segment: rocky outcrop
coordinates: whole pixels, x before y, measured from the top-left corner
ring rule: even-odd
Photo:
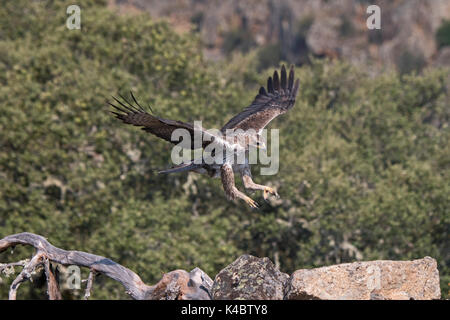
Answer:
[[[287,274],[280,272],[270,260],[269,258],[259,258],[249,255],[244,255],[222,270],[216,275],[212,291],[212,295],[214,299],[220,299],[233,300],[237,299],[246,300],[281,300],[284,296],[284,289],[288,282],[289,277]]]
[[[219,272],[216,276],[214,282],[202,271],[197,268],[190,272],[191,276],[180,282],[187,284],[179,288],[180,279],[171,277],[171,281],[160,281],[166,290],[176,287],[175,293],[161,294],[162,299],[187,299],[252,300],[311,299],[334,300],[425,300],[440,299],[441,295],[440,291],[439,276],[436,260],[430,257],[409,261],[394,261],[384,260],[348,263],[312,269],[301,269],[296,271],[290,276],[279,271],[268,258],[260,258],[249,255],[243,255]],[[204,290],[197,290],[201,285]],[[192,275],[197,272],[197,276]]]
[[[422,259],[410,261],[377,261],[349,263],[313,269],[304,269],[295,271],[291,276],[287,288],[286,299],[367,300],[427,300],[440,298],[439,274],[436,261],[428,256]]]
[[[389,68],[396,67],[401,71],[405,72],[432,64],[441,56],[439,47],[436,42],[436,32],[445,20],[450,18],[450,1],[446,0],[423,1],[419,0],[375,0],[369,3],[358,0],[319,0],[315,1],[305,0],[251,0],[207,1],[185,0],[169,1],[147,0],[111,0],[110,3],[123,11],[143,10],[156,18],[166,17],[176,30],[185,31],[197,29],[205,45],[205,55],[212,59],[220,59],[223,55],[227,40],[232,39],[237,43],[248,42],[244,47],[263,46],[277,44],[282,52],[282,59],[295,63],[302,63],[300,57],[310,53],[321,56],[341,57],[357,65]],[[366,11],[370,4],[378,5],[381,10],[381,30],[368,30],[366,23],[369,15]],[[446,59],[439,59],[448,65]]]

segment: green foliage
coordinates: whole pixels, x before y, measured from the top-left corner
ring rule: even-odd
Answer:
[[[342,15],[341,18],[341,23],[339,27],[339,30],[340,36],[345,37],[349,37],[355,34],[355,29],[350,18],[345,15]]]
[[[436,37],[437,43],[439,47],[449,46],[450,44],[450,20],[445,20],[442,24],[438,29],[436,33]]]
[[[258,70],[262,70],[267,68],[270,66],[277,66],[280,60],[282,55],[281,48],[278,42],[275,44],[268,44],[262,47],[258,50],[258,54],[257,59],[259,63]]]
[[[401,74],[405,74],[413,72],[418,72],[422,70],[426,65],[426,61],[423,55],[419,52],[415,52],[408,49],[406,49],[397,57],[396,62],[398,69]]]
[[[222,49],[227,55],[233,51],[238,50],[242,52],[248,52],[254,45],[254,41],[251,34],[249,30],[245,29],[236,29],[228,32],[224,34],[224,38],[223,42]]]
[[[203,23],[204,19],[204,13],[200,11],[198,12],[197,12],[192,16],[190,20],[194,27],[193,29],[194,29],[193,31],[199,32]]]
[[[314,21],[314,17],[312,16],[306,16],[299,21],[297,25],[297,36],[299,37],[306,38],[307,33],[312,25]]]
[[[203,61],[197,38],[189,34],[178,35],[166,23],[151,21],[147,15],[121,16],[104,8],[102,3],[82,2],[82,31],[66,30],[65,25],[67,1],[32,2],[21,0],[7,2],[0,10],[0,178],[0,236],[26,231],[41,234],[58,247],[81,250],[107,256],[137,272],[146,283],[156,283],[163,273],[179,268],[189,270],[197,266],[212,276],[243,252],[267,257],[279,262],[282,271],[291,272],[297,269],[359,260],[386,259],[404,260],[432,256],[438,260],[443,293],[447,293],[450,280],[448,239],[450,226],[450,187],[449,102],[445,92],[447,70],[430,70],[421,75],[400,75],[393,73],[372,77],[341,62],[316,61],[295,71],[302,81],[297,104],[288,114],[276,119],[269,127],[280,129],[280,172],[275,176],[258,176],[258,166],[253,171],[256,181],[276,186],[283,199],[266,204],[258,192],[251,196],[263,205],[259,211],[249,210],[244,203],[226,201],[220,181],[192,174],[158,176],[150,169],[167,167],[170,162],[171,145],[132,127],[123,125],[109,114],[104,100],[118,91],[126,95],[131,88],[141,102],[149,103],[158,115],[188,121],[203,120],[206,127],[217,127],[249,103],[272,70],[267,69],[262,76],[257,71],[256,52],[234,56],[232,61],[213,64]],[[93,298],[126,298],[122,286],[99,276],[94,288]],[[45,298],[45,289],[28,283],[20,287],[19,298]],[[17,248],[13,256],[8,253],[0,254],[1,263],[30,256],[29,248]],[[5,298],[12,278],[1,278],[0,297]],[[25,6],[33,15],[23,15]]]

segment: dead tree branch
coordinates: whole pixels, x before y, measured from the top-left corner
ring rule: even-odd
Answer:
[[[84,299],[86,300],[90,297],[93,283],[95,278],[96,273],[95,271],[91,269],[87,280],[87,285],[86,287]]]
[[[19,244],[33,246],[37,251],[30,261],[23,261],[6,264],[0,264],[1,270],[11,266],[21,265],[25,267],[12,284],[9,295],[9,299],[15,299],[17,290],[20,284],[25,281],[31,279],[31,273],[39,266],[43,264],[47,279],[49,299],[60,299],[61,297],[56,279],[50,267],[50,262],[65,265],[75,265],[90,268],[85,297],[89,297],[96,273],[101,273],[121,283],[125,288],[127,293],[134,299],[140,300],[149,299],[210,299],[210,288],[213,282],[204,272],[197,268],[189,272],[182,270],[177,270],[164,274],[163,278],[155,285],[146,285],[138,275],[129,269],[107,258],[85,252],[60,249],[52,245],[42,236],[30,233],[21,233],[8,236],[0,240],[0,252]]]
[[[58,283],[53,272],[51,268],[49,259],[45,258],[44,264],[44,268],[47,281],[48,295],[50,300],[61,300],[62,298],[59,288]]]
[[[16,266],[20,266],[24,267],[30,260],[31,259],[26,259],[16,262],[1,264],[0,265],[0,273],[2,272],[9,273],[6,271]]]
[[[42,264],[42,260],[43,256],[41,253],[37,253],[29,262],[29,263],[25,265],[21,272],[11,285],[9,293],[9,299],[11,300],[15,300],[16,298],[17,289],[19,288],[20,284],[28,279],[32,280],[31,275],[31,274],[35,269],[36,267]]]

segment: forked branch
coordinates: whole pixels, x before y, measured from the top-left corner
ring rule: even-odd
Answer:
[[[85,293],[85,298],[89,298],[96,273],[101,273],[121,283],[125,288],[127,293],[134,299],[140,300],[149,299],[210,299],[209,290],[213,282],[204,272],[197,268],[189,273],[183,270],[177,270],[164,274],[163,278],[155,285],[146,285],[138,275],[129,269],[107,258],[85,252],[60,249],[52,245],[42,236],[30,233],[21,233],[8,236],[0,240],[0,252],[19,244],[32,246],[37,250],[31,260],[0,265],[2,269],[19,265],[24,268],[13,282],[10,289],[9,298],[15,300],[17,290],[20,284],[25,281],[31,279],[31,273],[39,266],[43,264],[47,280],[49,299],[62,299],[56,279],[50,267],[50,262],[65,265],[75,265],[89,268],[90,272]]]

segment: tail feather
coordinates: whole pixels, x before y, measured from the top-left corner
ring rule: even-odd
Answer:
[[[188,162],[190,163],[184,163],[167,169],[161,170],[157,173],[161,174],[165,174],[178,172],[182,172],[189,171],[199,168],[199,165],[192,162]]]

